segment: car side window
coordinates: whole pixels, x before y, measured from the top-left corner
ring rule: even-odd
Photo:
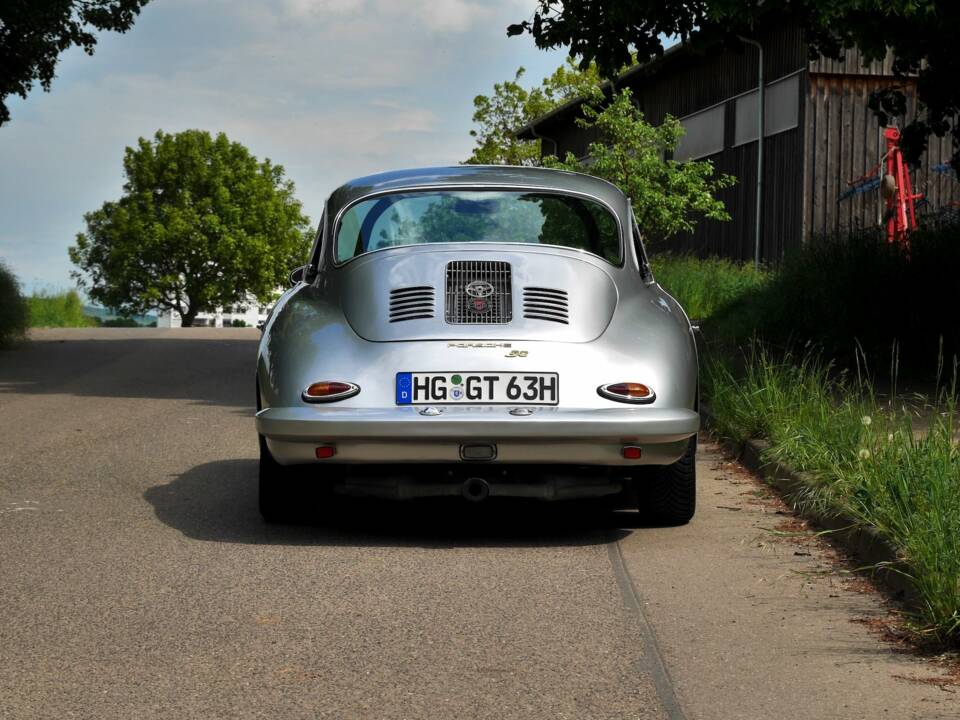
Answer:
[[[639,229],[635,216],[631,216],[633,232],[633,237],[640,274],[644,281],[649,282],[653,280],[652,272],[643,246]]]
[[[323,213],[319,221],[313,244],[309,257],[309,265],[315,270],[319,269],[321,264],[323,248],[323,239],[325,219],[325,213]]]

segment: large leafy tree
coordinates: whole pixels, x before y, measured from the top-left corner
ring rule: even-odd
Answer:
[[[150,0],[3,0],[0,4],[0,125],[8,121],[10,116],[5,99],[13,93],[25,98],[37,80],[45,90],[49,91],[60,54],[71,46],[81,46],[87,54],[92,55],[97,41],[94,30],[124,32],[131,28],[141,9]]]
[[[594,175],[614,183],[629,196],[642,231],[655,239],[664,239],[679,232],[693,230],[697,219],[704,217],[716,220],[730,220],[723,202],[715,197],[715,193],[736,183],[734,177],[724,174],[716,175],[711,161],[695,161],[681,162],[666,158],[674,151],[684,131],[678,120],[668,115],[658,127],[650,125],[633,102],[630,90],[626,87],[607,101],[602,92],[596,91],[583,108],[583,117],[577,119],[578,126],[596,131],[597,140],[589,146],[587,159],[582,161],[569,152],[563,160],[550,156],[543,161],[546,166]]]
[[[310,243],[309,222],[294,195],[293,182],[285,178],[282,166],[258,160],[243,145],[229,140],[222,132],[215,137],[204,131],[190,130],[170,135],[159,130],[151,140],[141,138],[136,148],[127,147],[124,159],[125,184],[122,198],[85,215],[87,231],[78,235],[68,254],[80,270],[73,273],[92,299],[125,313],[139,313],[154,309],[169,309],[180,313],[184,326],[190,326],[198,313],[221,305],[245,303],[250,293],[262,301],[270,300],[292,266],[301,263]]]
[[[960,55],[953,45],[960,32],[960,3],[953,0],[725,0],[539,0],[532,18],[508,27],[509,36],[530,32],[539,48],[568,47],[572,56],[580,58],[582,67],[593,62],[609,77],[634,53],[643,60],[663,53],[662,37],[739,43],[738,37],[753,35],[761,24],[791,20],[804,27],[812,55],[840,58],[843,48],[859,46],[865,61],[882,59],[890,48],[895,56],[894,73],[901,78],[917,75],[917,95],[924,111],[903,130],[903,147],[909,159],[916,160],[924,150],[930,134],[953,134],[955,151],[953,166],[960,171],[960,126],[954,121],[960,111]],[[899,114],[905,106],[905,95],[899,87],[875,92],[871,103],[883,122],[888,114]]]

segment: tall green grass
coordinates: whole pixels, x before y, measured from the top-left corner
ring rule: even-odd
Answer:
[[[15,276],[4,264],[0,262],[0,347],[7,346],[24,335],[28,321],[27,306],[21,294],[19,284]]]
[[[928,427],[916,432],[910,410],[877,401],[867,379],[843,373],[814,355],[772,354],[762,346],[752,345],[735,372],[730,363],[713,358],[704,365],[704,383],[720,433],[732,438],[761,437],[770,442],[769,457],[803,472],[808,484],[806,502],[818,504],[823,509],[838,508],[881,533],[904,558],[921,602],[918,621],[923,631],[942,641],[960,642],[960,456],[955,435],[955,388],[941,396],[940,406],[927,408]]]
[[[53,293],[41,291],[27,298],[27,304],[29,311],[29,326],[34,327],[91,327],[99,324],[96,320],[83,314],[83,302],[75,289],[64,292]]]
[[[960,323],[957,319],[957,273],[960,268],[960,225],[948,225],[938,229],[922,230],[911,235],[909,247],[889,244],[875,234],[864,233],[815,239],[786,258],[767,283],[745,290],[717,311],[705,328],[711,339],[739,345],[755,336],[782,347],[801,347],[812,343],[839,364],[854,368],[858,349],[871,358],[889,357],[892,347],[898,347],[901,374],[925,379],[933,375],[940,350],[947,359],[960,354]]]
[[[749,292],[759,290],[768,282],[770,275],[753,267],[718,258],[700,259],[690,255],[663,254],[655,256],[650,261],[657,282],[682,305],[690,317],[697,320],[705,320]]]

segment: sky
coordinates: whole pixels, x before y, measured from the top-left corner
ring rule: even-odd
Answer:
[[[564,62],[564,51],[538,51],[529,36],[506,38],[505,26],[530,17],[535,0],[152,0],[127,34],[101,33],[94,57],[74,48],[62,55],[50,94],[36,87],[26,100],[9,98],[12,120],[0,128],[0,259],[14,271],[27,292],[74,287],[67,249],[84,228],[83,215],[122,195],[122,159],[125,148],[161,129],[169,133],[191,128],[226,132],[230,139],[245,144],[255,155],[284,165],[311,220],[318,219],[326,195],[347,180],[381,170],[458,163],[470,155],[472,99],[525,66],[529,83],[536,82]]]

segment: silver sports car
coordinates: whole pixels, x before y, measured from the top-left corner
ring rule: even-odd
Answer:
[[[490,497],[601,498],[633,502],[660,522],[683,524],[694,515],[696,434],[699,430],[697,353],[690,321],[678,303],[657,285],[648,266],[629,200],[612,184],[584,175],[543,169],[469,166],[391,172],[357,179],[337,189],[328,199],[308,264],[291,273],[292,287],[281,297],[265,325],[258,356],[256,425],[260,443],[260,509],[265,518],[275,521],[319,491],[401,498],[454,495],[476,502]]]

